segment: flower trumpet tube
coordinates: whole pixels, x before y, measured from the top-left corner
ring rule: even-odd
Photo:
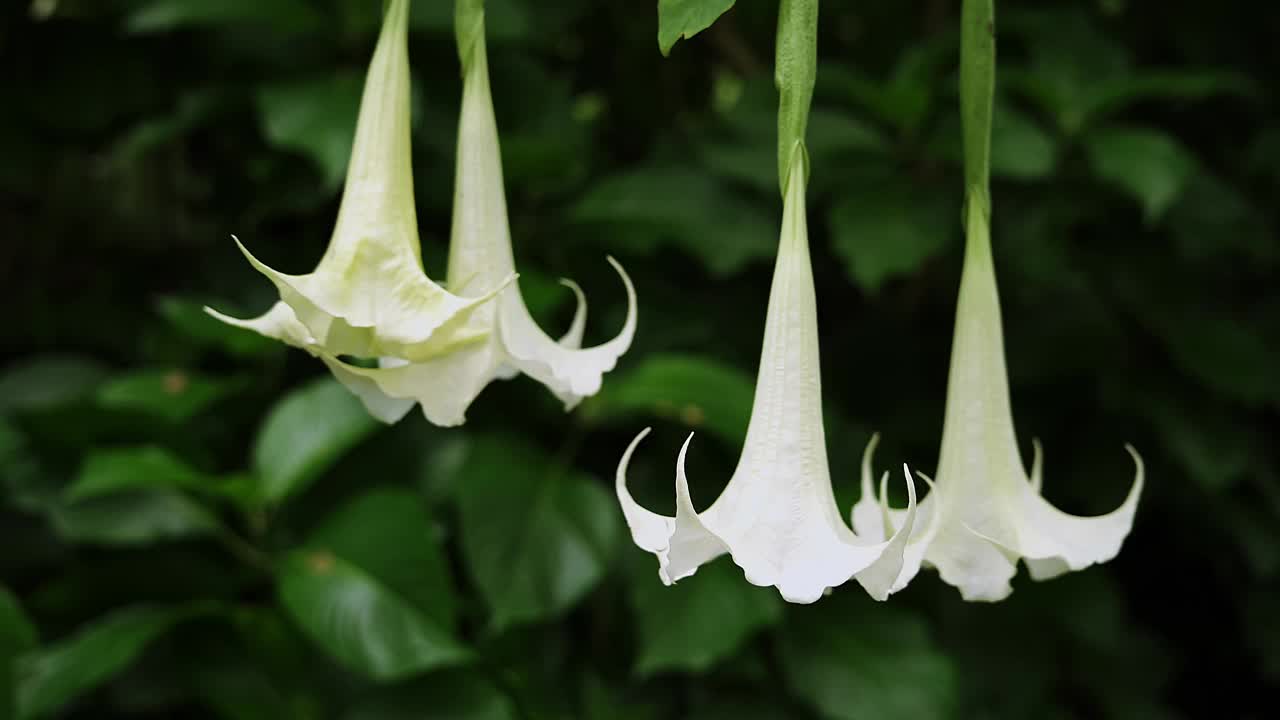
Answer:
[[[936,567],[944,581],[957,587],[966,600],[995,601],[1008,597],[1019,558],[1025,561],[1032,579],[1043,580],[1114,558],[1130,530],[1145,478],[1142,460],[1132,447],[1126,446],[1136,465],[1136,476],[1127,497],[1115,511],[1097,517],[1078,517],[1061,512],[1041,496],[1042,458],[1038,442],[1029,476],[1019,456],[1010,405],[998,300],[985,206],[977,201],[968,203],[967,245],[958,303],[939,467],[932,492],[920,504],[915,526],[895,588],[903,586],[926,564]],[[863,474],[863,496],[853,511],[853,523],[858,532],[878,537],[907,527],[904,511],[884,510],[871,488],[870,459],[873,446],[868,448]]]
[[[422,362],[370,369],[344,368],[372,383],[383,396],[417,400],[433,423],[447,425],[462,423],[467,407],[491,381],[524,373],[546,385],[570,409],[600,389],[603,375],[631,345],[637,321],[635,289],[626,273],[613,258],[607,258],[622,280],[629,304],[622,331],[607,343],[584,349],[580,347],[586,318],[586,300],[575,283],[563,281],[574,293],[579,305],[569,331],[559,340],[547,336],[532,319],[516,284],[504,288],[495,301],[474,310],[459,330],[484,339],[456,352]],[[454,209],[448,271],[448,288],[462,296],[480,301],[515,272],[504,190],[499,139],[489,81],[482,11],[474,0],[463,0],[457,7],[459,51],[464,69],[464,88],[460,115]]]
[[[668,585],[694,573],[700,565],[727,552],[753,585],[776,587],[784,599],[802,604],[816,601],[826,590],[855,577],[875,599],[885,599],[900,573],[915,514],[914,486],[908,474],[909,505],[901,529],[890,538],[868,541],[858,536],[843,522],[833,494],[827,461],[822,413],[816,304],[808,247],[804,197],[803,147],[797,142],[789,174],[779,249],[772,284],[755,396],[745,444],[737,468],[719,498],[704,513],[695,511],[684,469],[689,440],[682,446],[677,463],[675,518],[654,513],[635,503],[626,486],[626,472],[630,457],[647,430],[630,444],[617,470],[616,491],[635,543],[658,557],[660,578]]]
[[[450,293],[427,277],[422,267],[413,191],[410,130],[410,74],[407,50],[408,0],[391,0],[366,78],[346,180],[334,231],[327,249],[315,270],[302,276],[275,271],[254,257],[237,238],[236,242],[250,263],[278,288],[280,303],[258,319],[238,320],[214,313],[216,317],[301,347],[321,356],[391,357],[411,362],[432,358],[483,338],[484,332],[466,324],[469,314],[493,299],[515,276],[500,277],[492,286],[467,298]]]

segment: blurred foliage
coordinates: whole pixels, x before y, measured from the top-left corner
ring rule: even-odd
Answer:
[[[392,428],[371,422],[313,359],[208,319],[198,308],[265,310],[272,290],[236,253],[229,234],[245,237],[269,264],[302,272],[319,258],[329,233],[380,3],[339,0],[16,0],[0,5],[0,55],[9,100],[0,116],[0,283],[10,315],[0,337],[0,650],[0,718],[448,719],[869,718],[1085,719],[1272,718],[1280,692],[1280,308],[1276,198],[1280,196],[1280,140],[1274,84],[1280,9],[1266,4],[1068,1],[1003,5],[993,151],[995,232],[1016,416],[1024,435],[1046,442],[1048,498],[1073,513],[1113,508],[1130,483],[1123,441],[1143,450],[1152,478],[1127,547],[1113,563],[1039,585],[1020,577],[1010,601],[973,606],[929,574],[881,606],[850,585],[812,607],[786,605],[722,560],[674,588],[661,587],[651,557],[631,546],[610,490],[622,448],[646,424],[656,429],[632,461],[633,493],[655,510],[670,511],[675,454],[684,432],[701,430],[689,457],[697,504],[707,504],[730,474],[748,418],[778,223],[772,59],[776,3],[663,1],[671,21],[660,29],[652,2],[488,0],[491,61],[517,254],[547,328],[563,327],[573,308],[551,278],[575,277],[593,300],[588,342],[619,326],[624,303],[603,257],[616,254],[634,276],[643,307],[636,343],[598,395],[569,416],[536,384],[521,379],[488,388],[461,429],[432,429],[416,413]],[[885,433],[880,458],[929,470],[937,449],[960,258],[956,0],[875,3],[823,0],[818,83],[810,130],[810,223],[822,321],[829,445],[841,504],[855,500],[857,459],[872,429]],[[460,79],[451,31],[452,2],[417,0],[413,16],[416,184],[427,271],[443,275]]]

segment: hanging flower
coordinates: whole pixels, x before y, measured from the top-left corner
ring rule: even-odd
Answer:
[[[217,318],[303,348],[335,364],[339,355],[367,358],[390,357],[397,362],[415,362],[439,356],[484,339],[485,330],[468,325],[468,317],[514,279],[513,273],[499,279],[491,286],[466,298],[450,293],[427,277],[422,267],[413,192],[410,138],[410,75],[407,51],[408,0],[391,0],[366,79],[344,191],[333,235],[324,255],[314,271],[304,275],[284,274],[261,263],[236,239],[247,260],[277,287],[281,300],[264,315],[241,321],[210,310]]]
[[[904,546],[912,531],[915,489],[907,476],[910,504],[902,529],[889,539],[864,540],[844,524],[834,498],[826,456],[821,400],[816,304],[808,247],[804,196],[803,147],[797,144],[792,156],[779,248],[772,285],[756,392],[743,452],[736,470],[719,498],[702,514],[694,510],[684,469],[687,439],[677,461],[676,517],[658,515],[638,505],[627,490],[625,475],[632,452],[648,431],[642,432],[629,446],[617,470],[616,491],[636,545],[658,556],[661,581],[669,584],[694,573],[701,564],[728,552],[753,585],[776,587],[785,600],[801,603],[815,602],[826,589],[856,578],[876,600],[886,598],[902,566]]]
[[[595,347],[580,349],[586,314],[585,297],[572,281],[561,281],[573,291],[579,304],[569,332],[558,341],[545,334],[531,317],[516,285],[505,288],[494,302],[473,311],[459,329],[463,336],[483,338],[459,351],[421,362],[387,363],[376,369],[348,367],[344,370],[369,382],[381,396],[419,401],[429,419],[440,426],[463,423],[466,408],[491,381],[524,373],[544,384],[570,409],[600,389],[603,375],[631,345],[637,318],[635,289],[625,271],[611,256],[608,260],[621,277],[628,299],[628,310],[622,330],[614,339]],[[464,68],[464,89],[460,116],[454,210],[448,271],[448,288],[465,298],[481,300],[515,271],[504,191],[499,141],[489,81],[482,9],[473,1],[459,3],[457,17],[460,54]]]
[[[932,492],[920,504],[902,569],[893,586],[895,590],[906,585],[924,564],[936,567],[944,581],[959,588],[965,600],[998,601],[1008,596],[1019,557],[1025,561],[1032,579],[1042,580],[1112,559],[1129,533],[1144,480],[1143,460],[1131,446],[1125,446],[1136,463],[1136,477],[1127,497],[1117,510],[1098,517],[1078,517],[1061,512],[1041,496],[1042,458],[1038,442],[1029,477],[1018,454],[1009,398],[998,298],[991,253],[987,215],[982,202],[969,202],[967,226],[968,240],[958,304],[939,468]],[[872,490],[870,464],[874,441],[864,456],[862,497],[854,508],[852,520],[857,532],[879,538],[909,527],[905,511],[887,510]]]

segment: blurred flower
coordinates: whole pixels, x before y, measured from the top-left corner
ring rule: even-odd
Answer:
[[[396,399],[410,398],[421,403],[429,419],[442,426],[462,423],[468,406],[491,381],[524,373],[546,385],[570,409],[600,389],[603,375],[631,345],[637,318],[635,291],[628,275],[612,257],[608,259],[622,279],[629,302],[624,326],[616,338],[595,347],[580,349],[586,317],[585,297],[572,281],[563,281],[575,294],[578,306],[569,331],[558,341],[545,334],[531,317],[517,286],[506,287],[495,302],[476,309],[458,329],[461,334],[485,339],[453,353],[423,362],[403,363],[372,369],[348,367],[344,370],[373,384],[379,394]],[[514,273],[514,261],[505,199],[499,140],[489,82],[482,10],[475,1],[458,3],[459,51],[464,68],[464,88],[460,117],[453,222],[448,271],[448,288],[464,297],[482,299]]]
[[[943,580],[959,588],[965,600],[997,601],[1007,597],[1019,557],[1024,560],[1033,579],[1042,580],[1114,558],[1130,530],[1145,476],[1141,458],[1131,446],[1125,446],[1136,462],[1136,480],[1120,508],[1098,517],[1077,517],[1059,511],[1041,496],[1042,455],[1038,442],[1029,478],[1019,456],[1012,418],[1004,356],[1000,312],[992,259],[986,210],[980,202],[970,202],[967,224],[968,241],[958,304],[940,461],[934,490],[921,502],[902,570],[892,588],[904,587],[925,563],[937,568]],[[878,503],[871,486],[870,463],[874,440],[864,458],[862,497],[853,510],[853,523],[858,532],[883,539],[888,529],[907,529],[905,511],[885,509],[883,495]]]
[[[451,294],[427,277],[422,267],[413,192],[410,131],[410,74],[407,50],[408,0],[391,0],[368,72],[341,204],[329,247],[314,271],[305,275],[287,275],[262,264],[236,239],[249,262],[275,284],[282,299],[263,316],[241,321],[210,311],[217,318],[303,348],[324,359],[331,368],[356,369],[336,359],[342,355],[364,358],[393,358],[387,364],[411,363],[445,355],[485,338],[486,330],[468,324],[469,316],[513,280],[514,274],[499,278],[484,292],[473,292],[469,298]],[[397,412],[374,413],[385,420],[396,420],[412,403],[394,402]],[[366,402],[377,392],[367,380],[356,381]],[[354,382],[350,372],[334,372],[346,383]]]
[[[695,512],[683,467],[689,439],[681,449],[677,465],[675,518],[655,514],[635,503],[627,488],[625,475],[632,452],[648,431],[642,432],[629,446],[617,470],[616,491],[636,545],[658,556],[660,577],[667,585],[694,573],[701,564],[728,552],[753,585],[776,587],[786,601],[805,603],[816,601],[828,589],[855,577],[875,599],[885,599],[902,566],[904,546],[912,531],[915,495],[911,479],[907,476],[910,504],[901,530],[885,542],[867,542],[845,525],[837,507],[828,470],[822,414],[816,306],[806,227],[802,146],[797,144],[788,176],[780,243],[771,291],[755,398],[743,452],[736,470],[719,498],[703,513]]]

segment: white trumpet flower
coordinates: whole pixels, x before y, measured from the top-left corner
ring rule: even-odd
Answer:
[[[327,250],[314,271],[304,275],[284,274],[261,263],[236,239],[247,260],[276,286],[281,300],[261,317],[242,321],[210,310],[215,317],[308,350],[334,366],[339,355],[397,358],[396,362],[414,362],[440,356],[485,338],[485,330],[468,324],[469,317],[515,278],[513,272],[468,297],[452,294],[426,276],[422,266],[412,180],[410,125],[410,73],[407,50],[408,0],[391,0],[366,78],[349,166],[335,228]]]
[[[531,317],[516,285],[503,289],[496,301],[474,310],[458,331],[483,339],[464,348],[423,362],[385,363],[375,370],[345,366],[344,371],[369,382],[371,392],[366,404],[407,399],[420,402],[429,420],[439,425],[461,424],[468,406],[491,381],[524,373],[546,385],[570,409],[600,389],[603,375],[631,345],[637,319],[635,290],[628,276],[614,258],[607,258],[622,279],[629,303],[623,329],[614,339],[592,348],[580,349],[586,314],[585,298],[575,283],[563,281],[574,293],[579,304],[569,332],[558,341],[546,335]],[[491,294],[490,289],[515,273],[504,189],[499,141],[489,82],[482,11],[469,13],[459,8],[459,49],[464,67],[464,91],[460,116],[454,210],[448,271],[448,288],[478,303]]]
[[[893,586],[895,590],[906,585],[923,564],[936,567],[944,581],[959,588],[966,601],[998,601],[1008,596],[1019,558],[1025,561],[1032,579],[1043,580],[1110,560],[1117,554],[1131,527],[1144,480],[1143,460],[1131,446],[1126,446],[1136,465],[1136,477],[1125,501],[1114,511],[1097,517],[1078,517],[1061,512],[1041,496],[1042,456],[1038,442],[1029,477],[1019,456],[1012,418],[1002,336],[1000,311],[991,252],[987,214],[981,202],[969,202],[966,254],[960,289],[939,466],[932,493],[921,501],[902,569]],[[854,507],[852,522],[859,533],[883,538],[889,530],[896,534],[910,526],[905,511],[885,509],[883,497],[877,502],[871,486],[870,460],[874,442],[864,457],[861,500]]]
[[[687,439],[677,461],[676,517],[669,517],[651,512],[635,503],[626,486],[626,471],[632,453],[648,429],[629,445],[616,472],[616,492],[636,545],[658,556],[660,579],[668,585],[694,573],[703,563],[728,552],[751,584],[776,587],[784,599],[802,604],[816,601],[826,590],[855,577],[874,598],[884,600],[901,571],[905,543],[911,534],[915,510],[913,481],[907,476],[910,503],[900,530],[891,538],[868,541],[858,536],[843,522],[833,494],[827,461],[822,413],[816,305],[805,218],[803,148],[797,144],[791,160],[780,241],[771,290],[755,397],[743,452],[736,469],[720,497],[702,514],[694,510],[684,469]]]

